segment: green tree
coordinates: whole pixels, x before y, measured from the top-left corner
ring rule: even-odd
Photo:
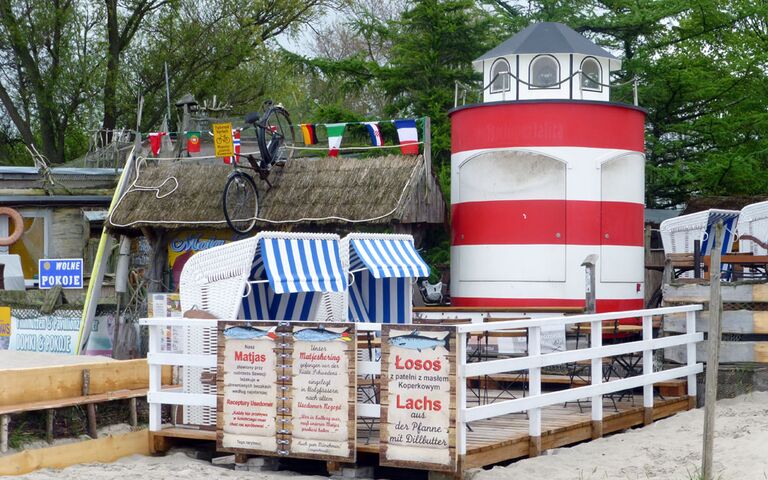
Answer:
[[[432,120],[432,145],[433,159],[439,172],[444,192],[450,191],[448,184],[450,164],[450,124],[447,111],[453,107],[455,82],[472,83],[480,77],[473,69],[471,62],[489,47],[489,39],[494,37],[496,25],[488,11],[469,0],[414,0],[405,4],[405,8],[399,17],[382,23],[371,11],[369,15],[360,15],[346,25],[358,35],[358,45],[370,45],[372,39],[388,48],[373,55],[366,47],[346,49],[347,55],[343,57],[320,57],[312,59],[299,59],[325,84],[333,85],[346,99],[361,92],[378,93],[382,96],[381,110],[372,109],[360,112],[369,116],[430,116]]]
[[[169,64],[172,94],[176,99],[188,91],[202,98],[214,94],[233,103],[260,103],[273,90],[281,90],[293,73],[275,54],[274,38],[315,20],[326,6],[335,4],[336,0],[120,0],[0,0],[0,107],[10,121],[0,121],[0,155],[12,156],[16,163],[21,151],[19,142],[28,145],[36,144],[51,163],[61,163],[83,154],[87,146],[84,138],[100,124],[105,129],[135,125],[136,94],[143,93],[146,100],[142,128],[156,128],[166,111],[164,65]]]
[[[0,103],[12,122],[22,141],[28,145],[37,144],[50,162],[58,163],[64,160],[67,148],[66,135],[71,128],[81,128],[94,111],[87,101],[95,93],[94,68],[99,63],[94,54],[94,33],[98,27],[98,13],[77,0],[32,0],[24,2],[0,1],[0,57],[4,74],[0,80]]]

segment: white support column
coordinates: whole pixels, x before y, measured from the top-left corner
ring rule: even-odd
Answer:
[[[650,424],[653,420],[653,407],[654,403],[653,390],[653,383],[643,385],[644,424]],[[643,377],[653,373],[653,349],[643,350],[643,357],[642,361],[643,369]],[[652,323],[652,316],[644,316],[642,320],[643,334],[643,341],[651,341],[653,336]]]
[[[466,455],[467,426],[465,420],[467,405],[467,394],[466,390],[467,380],[465,374],[467,358],[466,351],[467,337],[467,333],[457,333],[457,340],[456,356],[457,366],[457,433],[458,455]]]
[[[529,456],[533,457],[539,455],[541,451],[541,408],[533,408],[528,411],[529,421],[529,433],[530,439],[529,452]],[[536,357],[541,355],[541,327],[531,327],[529,330],[529,336],[528,353],[529,357]],[[529,392],[531,397],[535,397],[541,395],[541,367],[531,367],[529,370]]]
[[[689,408],[694,408],[696,404],[697,390],[697,383],[696,374],[688,375],[687,382],[687,386],[689,401]],[[686,312],[686,334],[692,334],[696,332],[696,311]],[[696,343],[692,342],[687,344],[687,365],[692,366],[697,363],[696,354]]]
[[[603,399],[602,395],[596,395],[591,398],[592,438],[600,438],[603,434]],[[603,378],[603,357],[593,358],[591,362],[591,385],[597,385],[602,384]],[[598,348],[602,347],[602,321],[592,321],[590,332],[591,348]]]
[[[162,365],[149,363],[149,379],[148,398],[153,393],[159,393],[162,388]],[[150,355],[160,352],[161,338],[162,337],[161,326],[155,325],[149,325],[149,334],[148,351]],[[161,414],[162,404],[150,402],[149,405],[149,427],[150,431],[157,431],[161,430]]]

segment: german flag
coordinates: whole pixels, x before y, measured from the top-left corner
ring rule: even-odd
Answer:
[[[302,124],[300,125],[303,136],[304,144],[307,145],[314,145],[318,143],[318,140],[316,134],[316,124]]]

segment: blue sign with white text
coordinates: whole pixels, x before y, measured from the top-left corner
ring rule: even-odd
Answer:
[[[61,285],[65,289],[83,289],[83,259],[39,259],[39,289],[50,289],[57,285]]]

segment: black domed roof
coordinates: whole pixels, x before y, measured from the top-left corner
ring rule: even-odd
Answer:
[[[518,33],[476,59],[478,61],[513,54],[564,53],[575,53],[615,59],[616,57],[569,27],[561,23],[553,22],[543,22],[530,25]]]

